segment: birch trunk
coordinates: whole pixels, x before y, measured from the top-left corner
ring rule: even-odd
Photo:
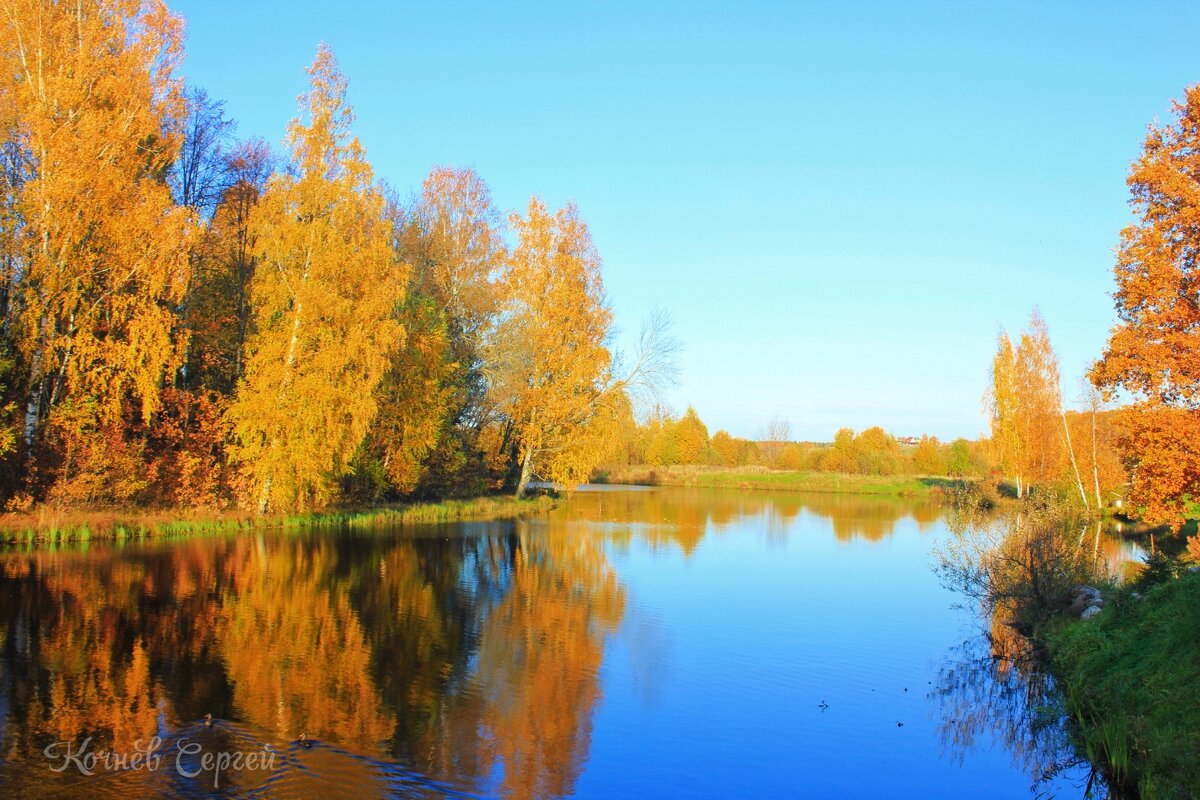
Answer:
[[[1064,434],[1067,447],[1081,499],[1084,505],[1085,509],[1089,508],[1089,503],[1081,479],[1070,435],[1065,409],[1061,409],[1060,414],[1063,422]]]
[[[532,477],[533,458],[534,454],[528,451],[524,456],[522,463],[521,473],[515,495],[517,499],[522,498]]]
[[[1099,478],[1098,468],[1096,438],[1096,415],[1095,406],[1093,403],[1091,425],[1092,464],[1095,496],[1098,510],[1103,508]]]

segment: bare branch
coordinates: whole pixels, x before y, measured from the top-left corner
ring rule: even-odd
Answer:
[[[662,402],[664,391],[678,384],[679,374],[678,358],[683,349],[682,343],[672,334],[672,320],[669,312],[660,307],[655,307],[642,323],[633,365],[625,377],[617,382],[636,405],[651,406]]]

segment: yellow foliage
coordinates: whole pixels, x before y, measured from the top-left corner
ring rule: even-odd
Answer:
[[[6,257],[23,265],[13,335],[31,375],[27,435],[58,406],[70,402],[91,404],[104,424],[117,424],[129,398],[137,401],[144,420],[157,411],[163,381],[181,362],[184,341],[177,331],[177,307],[188,285],[188,249],[194,226],[190,211],[174,206],[162,176],[178,152],[183,105],[179,81],[171,74],[181,58],[182,21],[156,0],[114,0],[110,2],[47,3],[40,0],[5,0],[0,25],[0,97],[10,129],[27,154],[15,192],[15,212],[24,223],[5,237]]]
[[[1065,458],[1061,413],[1062,409],[1057,359],[1051,344],[1045,322],[1035,308],[1031,313],[1028,326],[1015,349],[1006,333],[1001,333],[993,367],[988,399],[992,423],[993,455],[1005,476],[1015,478],[1018,494],[1024,494],[1031,484],[1047,485],[1057,478]]]
[[[425,457],[437,444],[449,411],[457,393],[457,386],[450,380],[458,365],[447,360],[450,345],[443,319],[430,302],[410,302],[402,315],[406,332],[405,346],[395,351],[391,368],[381,383],[378,392],[379,414],[371,431],[369,444],[372,455],[378,457],[393,488],[402,493],[411,492],[423,474]]]
[[[727,431],[720,430],[712,436],[711,444],[719,466],[738,466],[739,448],[737,441]]]
[[[230,412],[236,440],[231,453],[242,470],[242,496],[260,509],[301,509],[331,500],[339,479],[366,435],[377,411],[375,392],[405,334],[394,313],[402,297],[408,268],[398,263],[392,245],[392,227],[360,144],[348,131],[353,116],[345,101],[346,82],[327,47],[322,46],[310,71],[310,90],[301,102],[308,121],[295,120],[290,124],[291,169],[273,178],[251,216],[258,263],[250,289],[255,329],[247,345],[246,373]]]
[[[525,218],[514,215],[511,221],[519,240],[500,283],[505,302],[498,330],[489,345],[488,356],[491,384],[500,412],[511,422],[522,471],[517,493],[521,494],[534,474],[548,481],[573,486],[587,479],[602,456],[596,446],[615,434],[625,400],[623,391],[612,384],[611,356],[607,346],[612,316],[606,302],[600,269],[601,263],[586,226],[572,204],[551,215],[541,201],[532,199]]]

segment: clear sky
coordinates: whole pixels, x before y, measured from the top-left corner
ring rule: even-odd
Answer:
[[[692,403],[711,428],[753,437],[771,416],[787,417],[797,438],[830,439],[836,427],[882,425],[898,435],[976,436],[984,429],[981,400],[998,329],[1019,330],[1034,303],[1040,305],[1060,356],[1066,398],[1074,400],[1085,367],[1099,354],[1112,318],[1112,250],[1129,215],[1124,179],[1150,122],[1200,76],[1200,3],[894,3],[340,2],[167,0],[188,22],[186,77],[225,102],[241,136],[262,136],[278,147],[319,41],[329,42],[349,80],[357,132],[378,175],[407,195],[434,165],[472,166],[488,181],[501,208],[522,209],[533,193],[556,205],[575,199],[604,258],[607,290],[626,340],[653,305],[668,308],[686,348],[672,403],[678,412]]]

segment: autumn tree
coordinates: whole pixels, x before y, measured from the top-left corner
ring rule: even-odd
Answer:
[[[790,423],[784,417],[772,417],[764,426],[760,434],[760,453],[767,466],[776,466],[783,449],[784,444],[790,440]]]
[[[0,8],[0,97],[6,110],[11,174],[6,202],[13,221],[4,240],[5,262],[16,270],[10,283],[9,326],[24,368],[24,444],[50,443],[57,454],[59,482],[84,481],[80,494],[91,500],[109,494],[111,471],[137,468],[113,458],[128,445],[123,425],[134,416],[148,421],[159,408],[163,382],[181,362],[185,337],[179,333],[178,306],[187,288],[192,215],[174,205],[165,177],[178,152],[184,108],[181,86],[173,74],[181,55],[182,23],[159,1],[49,3],[38,0],[5,0]]]
[[[670,409],[660,404],[651,409],[645,422],[639,429],[641,463],[652,466],[667,466],[681,463],[678,449],[678,441],[674,435],[675,420]]]
[[[519,472],[515,494],[522,495],[534,475],[553,482],[573,485],[585,480],[597,461],[597,448],[616,423],[628,401],[615,384],[608,342],[612,319],[603,288],[600,259],[587,228],[572,204],[551,215],[541,201],[533,198],[524,217],[513,215],[511,223],[518,240],[500,283],[505,302],[496,334],[489,344],[488,365],[491,389],[509,426]]]
[[[1082,484],[1088,497],[1088,504],[1101,509],[1114,495],[1118,495],[1128,482],[1129,478],[1119,446],[1121,434],[1119,424],[1124,412],[1105,410],[1096,390],[1092,389],[1092,394],[1084,396],[1085,408],[1081,411],[1067,411],[1064,416],[1077,457],[1077,464],[1066,468],[1064,482],[1077,486]]]
[[[993,457],[1003,475],[1014,477],[1018,497],[1023,496],[1024,478],[1022,470],[1024,463],[1018,426],[1020,410],[1020,398],[1017,383],[1016,352],[1006,331],[1001,331],[998,338],[997,352],[992,361],[991,380],[987,398],[990,413],[991,427],[990,443],[993,449]]]
[[[180,311],[187,340],[186,354],[173,382],[163,388],[161,409],[151,424],[138,428],[145,441],[145,473],[149,480],[144,499],[157,505],[229,505],[232,490],[225,449],[229,435],[227,409],[243,371],[245,346],[250,324],[249,288],[254,266],[249,226],[250,213],[264,187],[271,170],[271,156],[264,142],[251,141],[205,157],[219,157],[225,161],[218,173],[230,182],[213,211],[204,211],[203,198],[210,189],[189,188],[200,211],[208,214],[205,227],[191,251],[191,280]]]
[[[1200,84],[1187,87],[1184,100],[1173,104],[1173,121],[1149,127],[1141,155],[1133,164],[1127,181],[1136,220],[1122,231],[1115,266],[1117,324],[1113,327],[1103,355],[1090,373],[1094,384],[1108,392],[1123,388],[1138,400],[1120,415],[1126,433],[1124,447],[1133,464],[1131,500],[1142,509],[1147,522],[1180,525],[1184,521],[1186,500],[1200,497],[1200,369],[1200,267],[1195,256],[1200,249],[1200,230],[1195,223],[1200,210]]]
[[[776,465],[778,469],[797,471],[804,468],[806,460],[806,454],[805,449],[800,443],[789,441],[784,443],[776,459]]]
[[[859,471],[860,466],[854,431],[849,428],[842,428],[837,431],[832,445],[822,452],[819,462],[821,471],[853,474]]]
[[[892,475],[900,472],[902,459],[899,445],[895,438],[880,427],[876,426],[866,429],[857,435],[854,442],[859,462],[858,473],[874,475]]]
[[[1058,472],[1063,452],[1063,437],[1061,423],[1062,404],[1057,358],[1052,347],[1045,322],[1036,307],[1031,313],[1027,329],[1022,333],[1016,354],[1016,383],[1020,409],[1015,423],[1021,443],[1020,452],[1021,463],[1020,470],[1031,482],[1044,485],[1052,481]]]
[[[10,353],[6,343],[0,338],[0,403],[5,403],[0,408],[0,459],[14,452],[17,439],[17,433],[14,418],[16,410],[16,404],[10,401],[6,403],[2,400],[10,395],[11,387],[10,383],[16,370],[15,362]]]
[[[419,198],[402,225],[401,246],[404,257],[413,267],[413,288],[431,298],[450,321],[457,359],[477,369],[482,355],[483,342],[494,322],[498,310],[497,282],[504,268],[508,253],[503,237],[503,222],[484,180],[472,170],[439,167],[432,170],[424,182]]]
[[[718,463],[723,466],[737,466],[739,462],[739,448],[737,440],[724,430],[718,430],[711,439],[711,445]]]
[[[376,416],[376,389],[405,333],[394,317],[397,305],[402,299],[406,270],[396,259],[383,195],[375,185],[361,144],[349,133],[353,115],[345,101],[346,83],[328,47],[322,45],[310,70],[310,89],[300,102],[302,115],[289,125],[290,160],[285,171],[274,176],[252,213],[251,226],[257,262],[250,293],[254,329],[248,341],[245,373],[230,413],[235,439],[232,452],[243,476],[243,496],[263,512],[271,508],[303,508],[330,500],[340,478]]]
[[[485,182],[471,170],[439,167],[430,172],[412,209],[396,209],[399,259],[413,266],[407,301],[399,310],[399,320],[408,332],[406,347],[397,350],[380,390],[380,414],[367,442],[367,470],[382,470],[394,492],[408,493],[421,488],[423,493],[438,496],[479,489],[483,468],[479,439],[482,427],[493,420],[483,368],[484,347],[500,309],[496,284],[507,258],[502,222]]]
[[[923,435],[912,456],[913,469],[920,475],[943,475],[946,468],[940,445],[936,437],[931,437]]]
[[[707,427],[699,417],[694,408],[689,406],[682,418],[674,424],[672,434],[677,443],[676,447],[680,464],[703,464],[709,461],[710,444]]]
[[[992,431],[991,441],[995,459],[1004,475],[1014,479],[1018,497],[1024,497],[1033,484],[1047,485],[1057,479],[1064,452],[1064,433],[1058,364],[1044,320],[1036,308],[1031,313],[1028,325],[1015,348],[1005,332],[1001,332],[992,367],[991,382],[987,395]]]

